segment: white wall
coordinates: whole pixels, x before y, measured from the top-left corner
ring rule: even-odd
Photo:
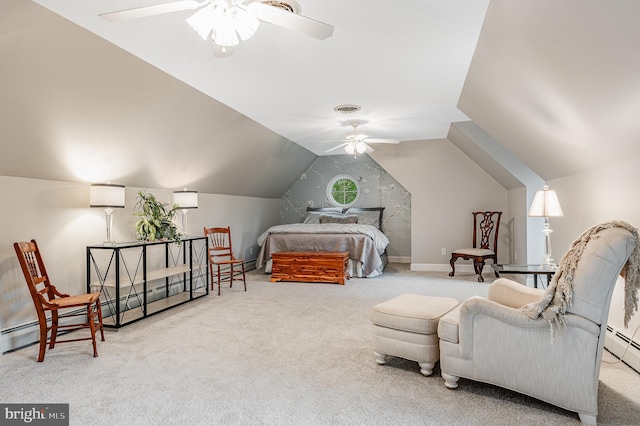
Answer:
[[[508,209],[509,215],[506,222],[511,222],[510,230],[511,246],[512,250],[509,254],[509,263],[518,264],[526,264],[528,257],[528,250],[527,237],[528,233],[527,202],[527,191],[525,187],[510,190],[508,194],[509,205]]]
[[[557,262],[573,241],[588,227],[611,220],[624,220],[636,227],[640,226],[640,202],[638,198],[640,191],[640,158],[631,161],[581,174],[549,181],[549,186],[557,192],[565,217],[551,219],[553,252]],[[640,313],[636,314],[627,331],[623,325],[623,281],[619,280],[611,305],[608,324],[626,332],[635,330],[640,324]],[[636,335],[635,341],[640,341],[640,337]]]
[[[3,201],[0,218],[3,224],[0,236],[0,333],[0,354],[19,345],[24,341],[6,330],[36,320],[35,311],[12,245],[17,241],[27,241],[33,238],[38,241],[52,282],[64,292],[72,294],[86,292],[86,246],[102,243],[106,238],[105,212],[101,209],[89,208],[89,184],[8,177],[0,176],[0,196]],[[188,228],[190,235],[202,235],[203,226],[231,226],[235,254],[247,260],[256,258],[258,250],[256,238],[269,227],[279,223],[279,199],[244,197],[200,193],[199,198],[199,208],[188,212]],[[140,188],[126,187],[126,208],[114,210],[112,238],[117,241],[134,241],[135,237],[133,209],[135,204],[135,195]],[[172,203],[172,190],[149,189],[160,201]],[[175,223],[182,223],[179,216]]]
[[[375,151],[369,155],[386,170],[412,194],[411,230],[412,252],[412,268],[417,269],[449,269],[450,251],[463,247],[470,247],[472,240],[472,231],[473,221],[471,212],[492,210],[503,211],[503,217],[508,217],[507,190],[450,142],[445,139],[436,140],[403,142],[397,145],[376,145]],[[508,263],[508,246],[503,235],[499,244],[499,262]],[[446,248],[446,255],[441,255],[441,248]],[[501,233],[508,228],[501,228]]]

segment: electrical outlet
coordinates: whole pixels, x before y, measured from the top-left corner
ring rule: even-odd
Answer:
[[[252,256],[253,254],[253,247],[250,247],[249,250],[249,255]]]
[[[446,248],[441,248],[441,253],[442,255],[446,255]]]

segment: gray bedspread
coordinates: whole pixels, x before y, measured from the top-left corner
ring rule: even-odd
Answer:
[[[366,225],[325,224],[320,225],[292,224],[272,227],[258,238],[258,243],[261,247],[256,266],[259,270],[270,259],[272,253],[282,251],[348,251],[351,259],[361,261],[363,273],[367,276],[384,264],[381,256],[389,242],[388,238],[374,226]]]

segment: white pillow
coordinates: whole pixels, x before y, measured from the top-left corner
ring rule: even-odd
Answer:
[[[320,222],[320,217],[322,214],[318,212],[311,212],[307,211],[305,215],[303,222],[303,223],[308,224],[319,224]]]

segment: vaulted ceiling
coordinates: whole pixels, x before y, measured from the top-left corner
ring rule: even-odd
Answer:
[[[335,144],[326,140],[343,139],[353,120],[366,121],[361,130],[375,138],[394,138],[402,140],[445,138],[451,122],[467,119],[456,106],[485,15],[488,0],[406,0],[399,2],[360,0],[299,0],[300,14],[331,25],[335,28],[331,37],[321,40],[264,22],[252,38],[231,49],[231,53],[222,58],[212,41],[203,41],[184,20],[195,13],[193,9],[113,23],[99,17],[100,13],[168,2],[160,0],[34,0],[39,3],[257,122],[319,155]],[[339,104],[356,104],[362,107],[360,113],[345,115],[337,113],[332,109]]]
[[[401,2],[317,0],[299,0],[303,15],[334,25],[334,36],[322,41],[269,24],[262,24],[253,38],[238,45],[229,56],[219,57],[211,43],[199,39],[183,20],[192,12],[180,12],[113,24],[98,17],[99,13],[164,2],[159,0],[3,0],[0,4],[0,118],[2,151],[0,175],[94,182],[109,179],[134,186],[172,188],[187,186],[204,192],[278,198],[313,160],[343,137],[353,119],[366,122],[360,129],[372,137],[420,140],[443,138],[450,134],[450,123],[470,120],[544,179],[564,176],[640,156],[640,129],[636,115],[640,108],[640,56],[636,46],[640,31],[634,20],[640,13],[640,2],[633,0],[535,0],[406,0]],[[361,105],[361,111],[352,115],[337,114],[332,107],[344,103]]]
[[[640,39],[640,2],[633,0],[566,0],[561,2],[550,0],[493,0],[490,5],[482,32],[460,98],[459,107],[480,127],[545,180],[576,174],[640,157],[640,51],[637,46]]]

